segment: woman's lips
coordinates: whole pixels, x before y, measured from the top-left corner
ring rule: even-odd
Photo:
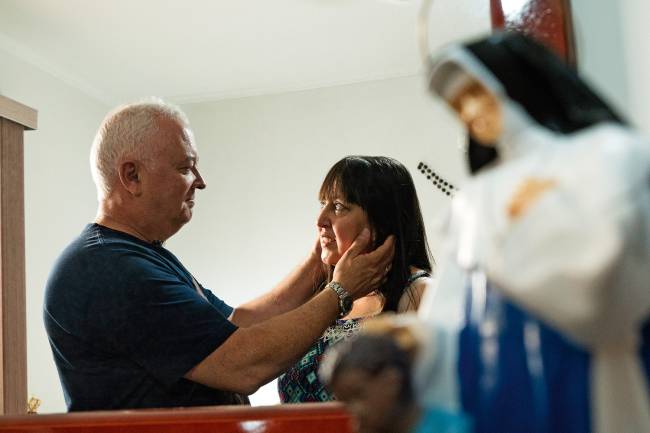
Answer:
[[[321,236],[320,239],[321,247],[326,247],[333,243],[335,243],[335,239],[333,237],[325,236]]]

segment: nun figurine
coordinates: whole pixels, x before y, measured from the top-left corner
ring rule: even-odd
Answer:
[[[468,157],[472,176],[455,196],[448,219],[445,253],[440,266],[438,288],[423,299],[419,315],[437,334],[428,362],[420,365],[415,372],[423,404],[436,405],[471,416],[476,433],[597,433],[650,432],[650,402],[648,398],[650,371],[650,144],[639,136],[570,69],[544,47],[519,34],[502,33],[465,45],[451,46],[433,60],[429,88],[455,112],[470,134]]]

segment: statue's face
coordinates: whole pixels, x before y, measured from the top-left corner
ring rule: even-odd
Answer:
[[[477,81],[473,80],[448,101],[451,106],[458,114],[463,123],[467,126],[469,133],[475,140],[484,145],[493,145],[500,138],[502,131],[502,116],[501,107],[496,97]]]

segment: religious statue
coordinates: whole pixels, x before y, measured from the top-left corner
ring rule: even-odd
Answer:
[[[415,370],[415,381],[423,403],[470,415],[476,433],[591,433],[650,432],[650,401],[648,397],[650,373],[650,143],[638,135],[571,69],[544,47],[521,34],[501,33],[468,44],[450,46],[433,59],[429,76],[430,90],[448,104],[468,130],[471,140],[467,154],[472,175],[454,196],[446,229],[447,242],[439,270],[437,290],[426,295],[420,308],[420,317],[435,334],[426,356]]]

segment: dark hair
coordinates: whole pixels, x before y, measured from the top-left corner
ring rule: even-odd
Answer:
[[[386,283],[379,289],[385,300],[383,311],[396,311],[400,299],[406,288],[406,284],[411,273],[409,265],[431,272],[431,256],[428,245],[422,215],[413,181],[407,169],[395,159],[378,156],[347,156],[339,161],[330,169],[323,182],[319,194],[320,200],[333,200],[337,195],[349,203],[358,205],[366,212],[371,229],[375,231],[375,241],[373,247],[381,245],[390,234],[396,235],[395,252],[391,269],[388,274]]]
[[[324,360],[319,371],[319,378],[324,385],[331,386],[343,371],[351,369],[359,369],[374,377],[389,368],[393,368],[399,372],[402,377],[398,401],[405,406],[415,399],[412,381],[412,355],[400,346],[391,335],[383,334],[360,334],[348,340],[344,340],[331,348],[326,352]]]

